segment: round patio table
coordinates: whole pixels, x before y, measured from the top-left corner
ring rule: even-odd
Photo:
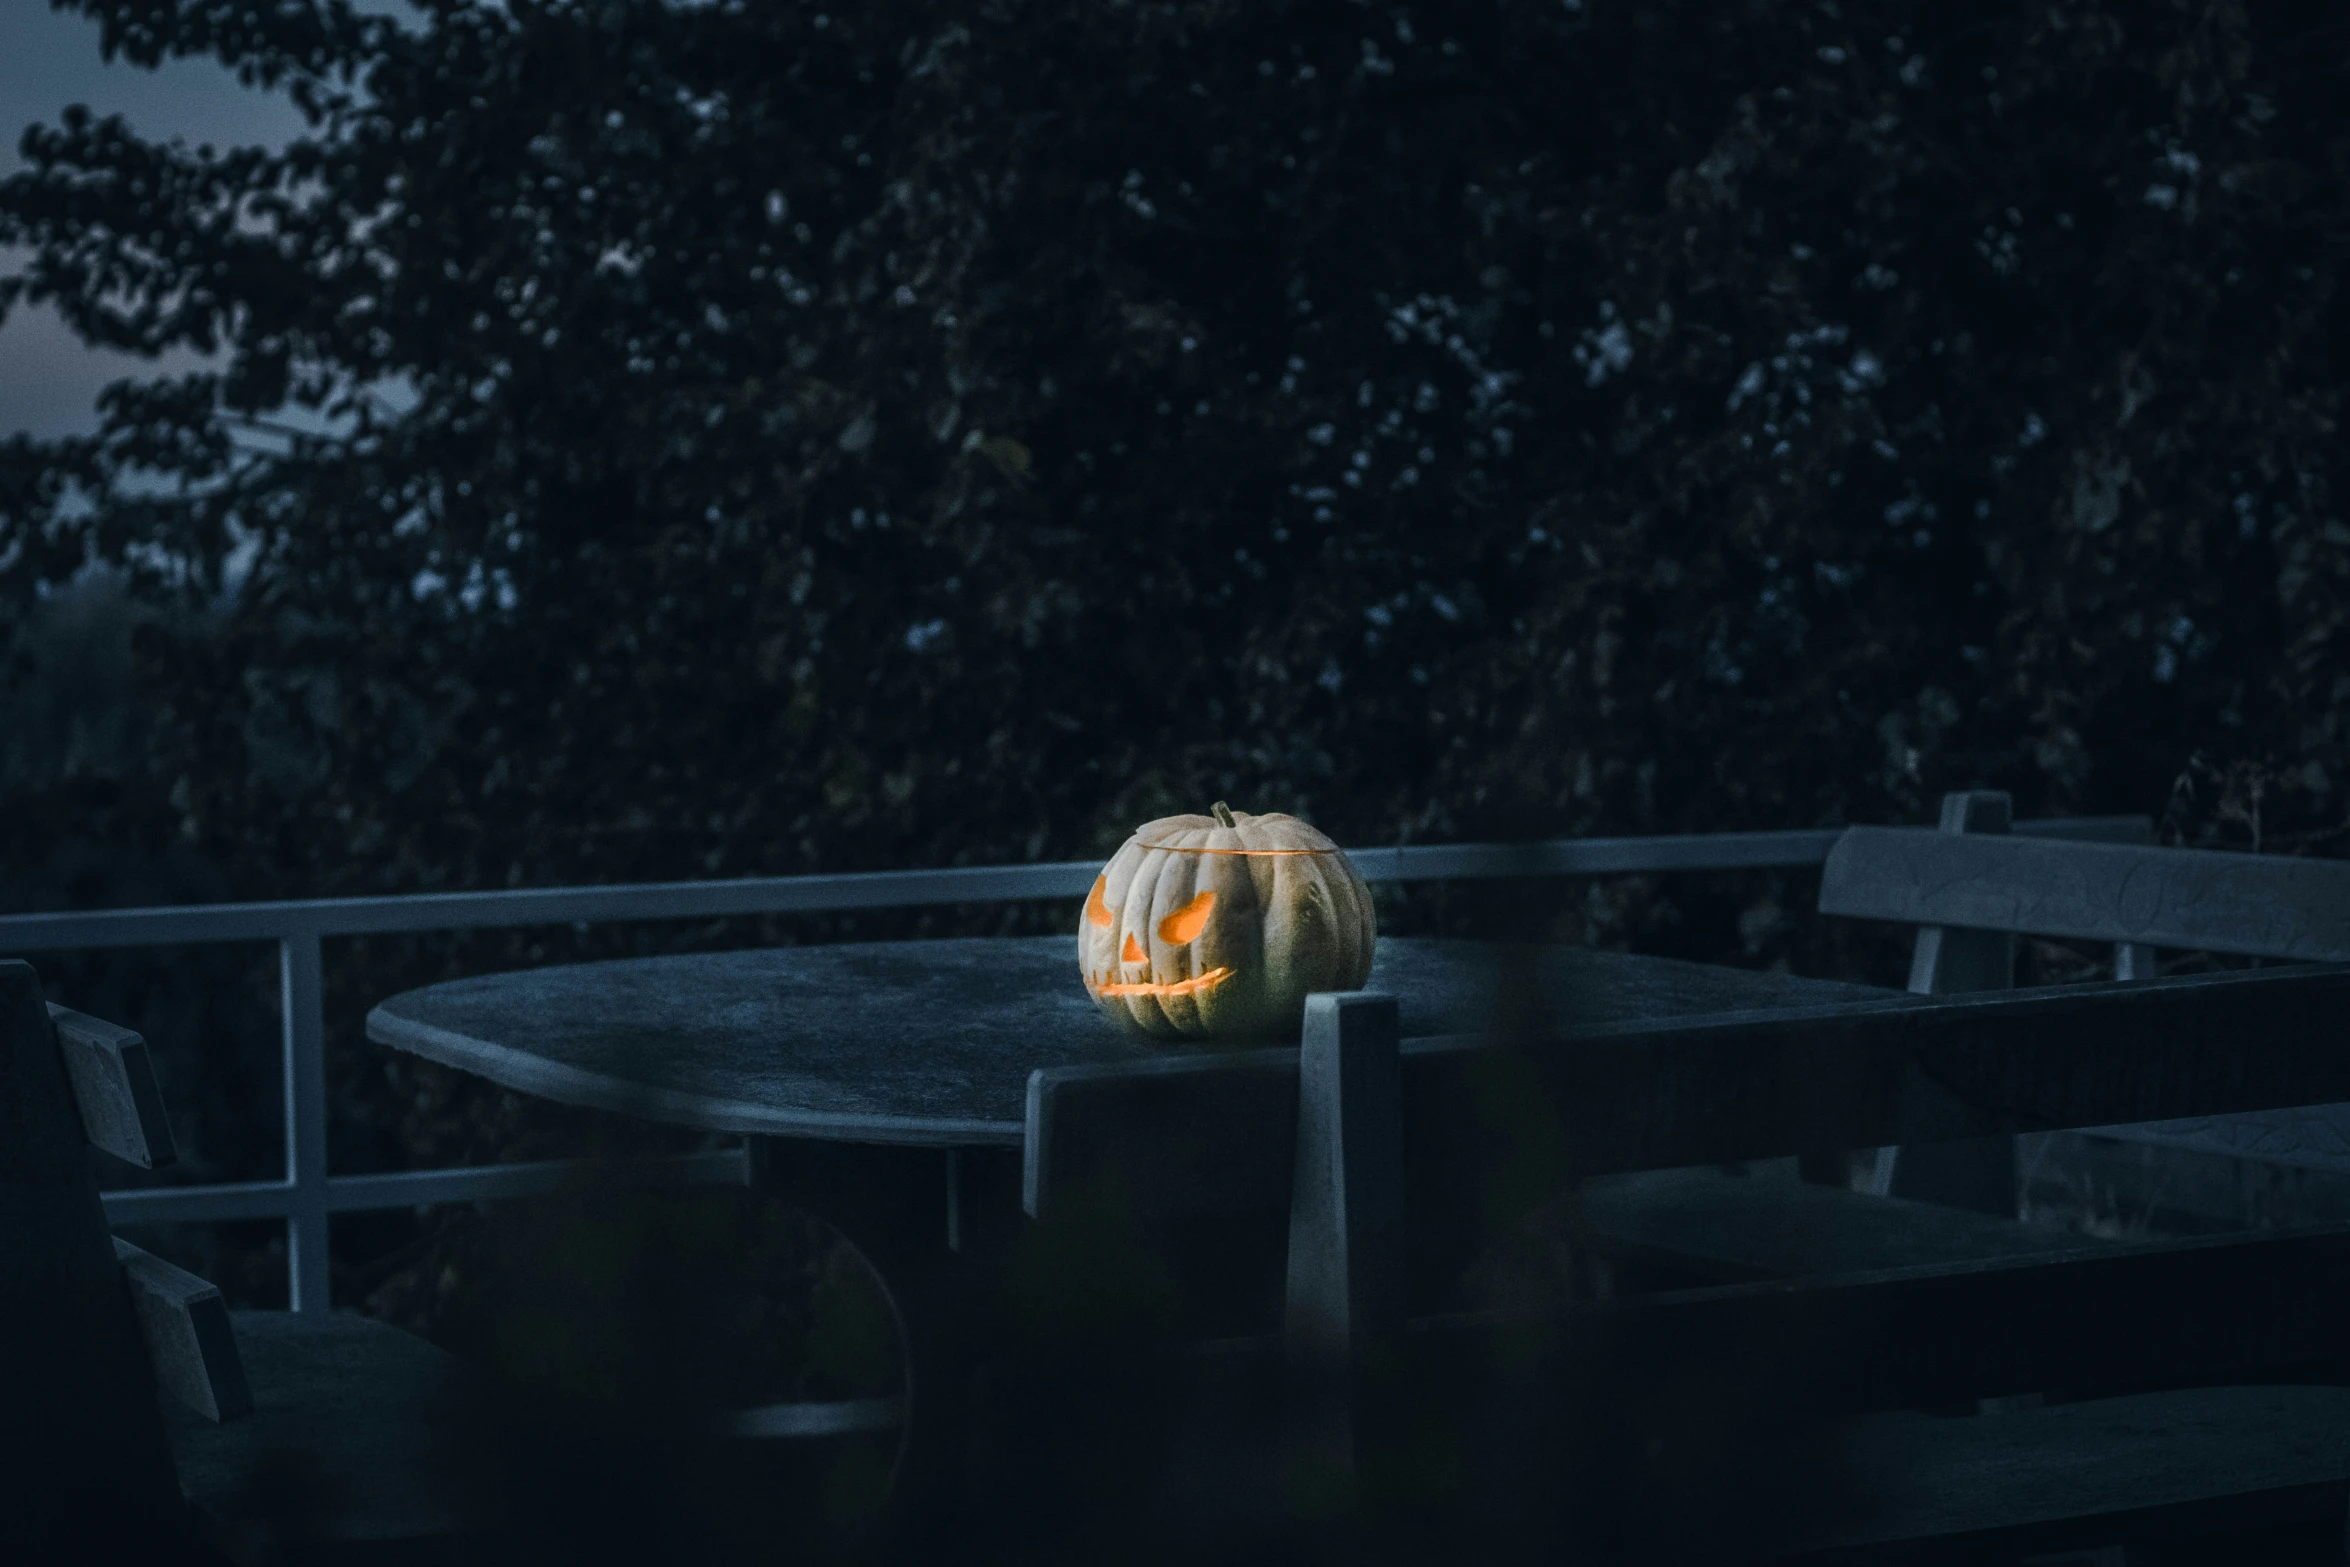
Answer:
[[[1083,991],[1072,936],[913,941],[777,948],[548,967],[438,984],[390,997],[368,1016],[369,1038],[541,1097],[745,1136],[942,1147],[1016,1147],[1022,1142],[1025,1083],[1035,1068],[1111,1062],[1212,1045],[1144,1035],[1106,1018]],[[1564,1032],[1670,1017],[1820,1004],[1884,994],[1832,982],[1578,948],[1391,937],[1380,942],[1367,988],[1399,996],[1404,1037],[1483,1032],[1505,1015]]]
[[[1018,1204],[1025,1087],[1034,1069],[1134,1059],[1202,1045],[1141,1035],[1105,1017],[1083,991],[1074,936],[917,941],[775,948],[549,967],[436,984],[386,999],[366,1020],[371,1039],[551,1100],[746,1136],[754,1182],[833,1224],[872,1265],[897,1316],[907,1365],[899,1489],[930,1499],[952,1490],[970,1369],[987,1345],[996,1267],[1026,1222]],[[1656,1020],[1883,999],[1882,990],[1583,948],[1391,938],[1381,940],[1367,988],[1397,995],[1406,1038],[1512,1029],[1572,1033]]]

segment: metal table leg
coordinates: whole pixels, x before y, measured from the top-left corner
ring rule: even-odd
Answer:
[[[975,1211],[975,1188],[999,1183],[973,1181],[975,1162],[991,1173],[1007,1156],[1000,1151],[751,1138],[751,1183],[830,1225],[860,1253],[879,1282],[896,1320],[904,1366],[903,1421],[885,1529],[893,1546],[918,1557],[931,1545],[952,1543],[948,1531],[963,1514],[971,1374],[991,1319],[982,1242],[992,1231],[995,1214]]]

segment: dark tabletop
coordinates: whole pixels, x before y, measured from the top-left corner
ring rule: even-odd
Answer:
[[[540,968],[440,984],[393,996],[368,1015],[370,1038],[545,1098],[727,1132],[937,1145],[1020,1143],[1026,1080],[1034,1068],[1113,1061],[1196,1047],[1133,1033],[1103,1016],[1081,986],[1073,936],[790,947]],[[1884,1000],[1894,991],[1579,948],[1383,938],[1367,988],[1399,995],[1405,1037],[1481,1032],[1503,1018],[1571,1032],[1660,1018]]]

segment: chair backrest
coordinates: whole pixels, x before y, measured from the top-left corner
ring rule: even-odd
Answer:
[[[2326,962],[2350,961],[2350,861],[1906,829],[1855,827],[1842,834],[1826,861],[1819,901],[1820,912],[1916,924]]]
[[[9,1526],[41,1539],[166,1538],[184,1528],[184,1514],[138,1326],[99,1200],[84,1122],[75,1102],[68,1065],[31,966],[20,961],[0,962],[0,1274],[0,1379],[9,1407],[0,1456],[0,1484],[21,1489],[7,1509]]]

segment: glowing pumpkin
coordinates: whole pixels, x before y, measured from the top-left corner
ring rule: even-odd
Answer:
[[[1079,924],[1079,958],[1087,990],[1108,1014],[1155,1035],[1260,1039],[1296,1032],[1308,993],[1360,989],[1370,972],[1377,929],[1370,894],[1345,854],[1323,834],[1289,815],[1235,813],[1217,801],[1213,816],[1181,815],[1146,823],[1112,857],[1085,901]]]

